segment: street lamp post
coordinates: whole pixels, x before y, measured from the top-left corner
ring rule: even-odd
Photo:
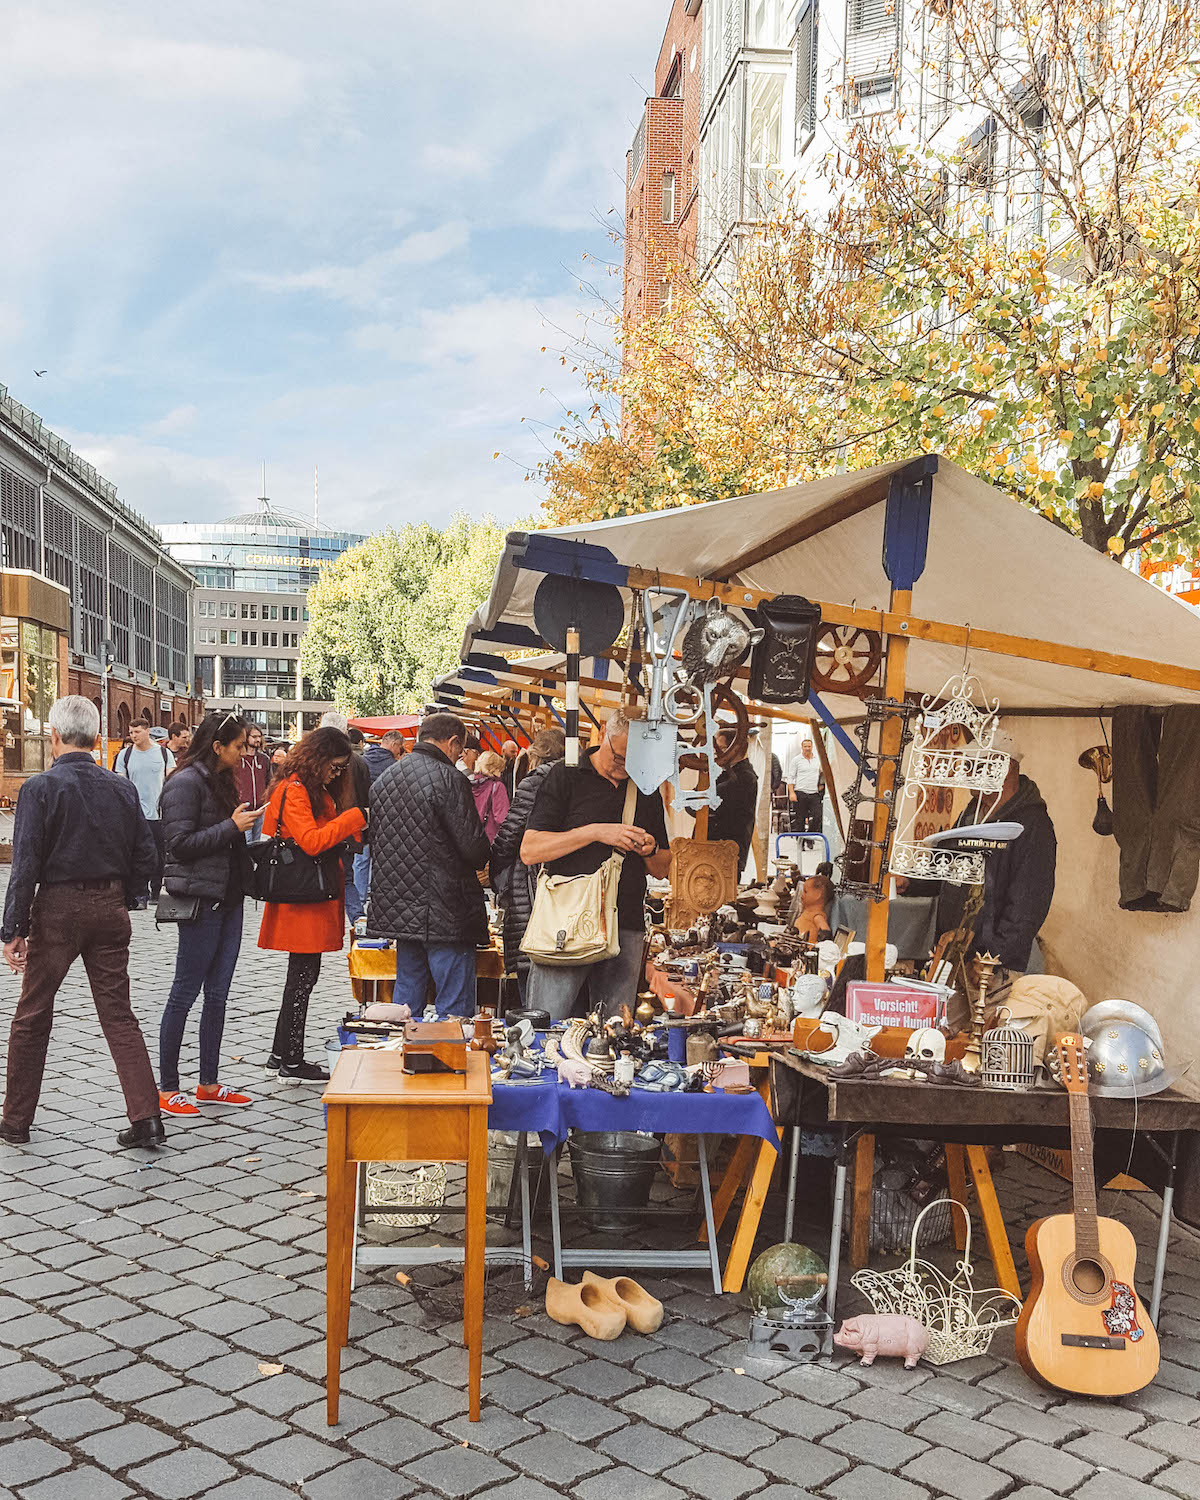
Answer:
[[[100,710],[101,724],[101,765],[107,767],[107,749],[109,737],[109,704],[108,677],[111,654],[113,647],[112,641],[106,638],[100,644],[99,656],[101,671],[101,706]]]

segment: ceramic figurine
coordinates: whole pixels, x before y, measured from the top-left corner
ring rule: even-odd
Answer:
[[[905,1369],[913,1369],[928,1347],[929,1337],[927,1330],[913,1317],[899,1314],[865,1314],[844,1321],[833,1337],[835,1345],[860,1353],[860,1364],[870,1366],[878,1355],[904,1357]]]

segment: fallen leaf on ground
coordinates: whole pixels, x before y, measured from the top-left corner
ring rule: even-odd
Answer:
[[[255,1163],[261,1161],[261,1157],[248,1157],[243,1159],[244,1162],[249,1163]]]
[[[515,1318],[524,1318],[532,1315],[534,1310],[530,1305],[523,1305],[516,1308],[514,1314]]]
[[[736,1375],[743,1375],[746,1373],[744,1367],[735,1367],[733,1371]]]
[[[283,1372],[285,1367],[281,1364],[265,1363],[258,1363],[258,1369],[261,1375],[268,1376],[272,1376]]]

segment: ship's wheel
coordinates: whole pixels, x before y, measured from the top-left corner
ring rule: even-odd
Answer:
[[[718,765],[725,768],[743,757],[747,749],[749,738],[749,714],[745,703],[726,682],[713,687],[711,693],[713,712],[713,722],[705,727],[709,737],[720,731],[732,730],[734,735],[733,741],[725,750],[716,752],[715,757]],[[706,764],[705,758],[699,754],[686,754],[679,757],[680,768],[702,770]],[[717,719],[716,715],[722,708],[733,714],[733,722]]]
[[[861,695],[872,683],[877,673],[882,655],[881,635],[868,629],[826,622],[818,629],[811,683],[818,691],[856,695]]]

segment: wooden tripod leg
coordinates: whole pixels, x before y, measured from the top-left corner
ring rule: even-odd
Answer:
[[[738,1189],[753,1165],[758,1138],[750,1136],[740,1137],[733,1155],[722,1177],[717,1191],[713,1198],[713,1216],[715,1229],[719,1232]],[[698,1239],[702,1244],[707,1241],[707,1228],[701,1224]]]
[[[971,1144],[965,1148],[967,1161],[971,1174],[984,1225],[985,1234],[998,1285],[1018,1298],[1023,1296],[1017,1274],[1011,1249],[987,1160],[985,1147]]]
[[[850,1263],[856,1269],[866,1266],[869,1258],[869,1244],[875,1149],[875,1137],[871,1134],[863,1134],[856,1144],[850,1247]]]
[[[946,1144],[945,1150],[950,1197],[962,1204],[965,1211],[969,1213],[964,1150],[963,1146],[956,1144]],[[957,1250],[961,1252],[966,1248],[966,1224],[962,1216],[951,1209],[954,1241]]]
[[[747,1270],[768,1188],[780,1154],[768,1141],[752,1138],[758,1147],[757,1159],[749,1188],[744,1199],[737,1227],[726,1264],[723,1284],[725,1292],[737,1292],[741,1290]]]

